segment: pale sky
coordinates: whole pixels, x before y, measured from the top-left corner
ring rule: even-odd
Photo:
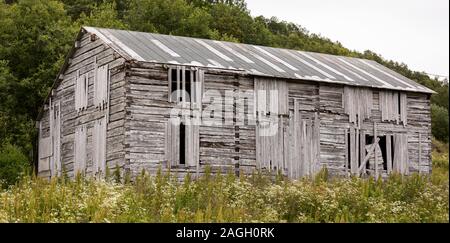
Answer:
[[[299,24],[310,31],[340,42],[347,48],[359,51],[371,50],[382,55],[384,58],[406,63],[412,70],[425,72],[449,77],[449,0],[247,0],[247,4],[252,16],[263,15],[267,17],[275,16],[279,19]]]

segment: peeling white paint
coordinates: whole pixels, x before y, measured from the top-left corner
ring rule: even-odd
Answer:
[[[346,80],[354,82],[355,81],[346,75],[329,66],[322,62],[307,54],[299,51],[296,52],[303,56],[310,59],[311,60],[322,66],[331,71],[345,78]]]
[[[232,54],[239,58],[245,62],[250,64],[254,64],[254,62],[245,56],[234,50],[228,46],[224,43],[219,41],[214,41],[214,43],[218,45]]]
[[[332,79],[336,79],[335,77],[319,68],[304,60],[298,56],[292,53],[288,50],[284,50],[284,52],[295,59],[299,61],[305,65],[313,69],[322,74],[328,78]]]
[[[195,41],[202,45],[209,50],[218,56],[226,61],[231,62],[233,62],[233,60],[213,47],[201,40],[197,39],[195,39]]]
[[[112,42],[112,46],[116,45],[117,47],[121,49],[133,58],[138,61],[145,61],[145,59],[143,58],[133,50],[123,43],[113,35],[105,29],[103,29],[104,33],[103,38],[100,36],[98,37],[102,38],[102,41],[105,37],[108,39]],[[101,34],[99,31],[95,30],[96,32]]]
[[[165,45],[159,41],[155,39],[151,39],[152,42],[158,47],[165,52],[173,57],[180,57],[180,55],[175,52]]]
[[[216,61],[211,59],[206,59],[212,64],[207,65],[209,66],[221,68],[225,68],[226,67],[220,64],[220,63]]]
[[[343,66],[340,66],[340,68],[341,68],[355,76],[364,81],[370,81],[368,80],[359,74]],[[338,60],[339,60],[345,64],[349,65],[348,66],[352,67],[353,65],[350,64],[343,59],[338,58]],[[323,58],[329,60],[325,57],[323,57]]]
[[[378,68],[371,64],[367,61],[363,60],[358,60],[361,62],[367,65],[373,69],[380,72],[389,77],[394,79],[403,84],[411,88],[416,88],[416,86],[414,86],[394,76]]]
[[[286,62],[272,54],[265,50],[260,47],[256,46],[254,46],[254,48],[266,55],[279,62],[290,69],[294,71],[298,71],[298,69]]]

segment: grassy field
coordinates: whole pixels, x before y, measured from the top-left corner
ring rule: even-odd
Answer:
[[[214,177],[207,175],[199,181],[193,181],[188,178],[184,183],[177,183],[167,175],[159,175],[155,177],[141,176],[133,183],[115,183],[113,177],[106,181],[97,181],[78,178],[74,181],[60,179],[49,182],[31,178],[25,178],[15,186],[1,192],[0,197],[0,222],[449,222],[449,212],[448,145],[436,144],[443,148],[433,151],[434,163],[433,175],[428,177],[414,175],[409,177],[393,176],[387,181],[362,180],[358,178],[326,180],[326,171],[313,179],[294,182],[281,179],[271,183],[266,177],[259,175],[243,178],[235,178],[232,174]]]

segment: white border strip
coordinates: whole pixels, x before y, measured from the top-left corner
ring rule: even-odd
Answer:
[[[94,28],[88,27],[84,27],[87,31],[95,34],[104,41],[108,44],[112,46],[117,45],[118,48],[122,49],[125,53],[129,55],[134,59],[138,61],[145,61],[145,59],[143,58],[138,54],[130,48],[124,44],[114,36],[107,30],[106,29],[102,29],[102,30],[107,33],[102,33],[96,29]]]

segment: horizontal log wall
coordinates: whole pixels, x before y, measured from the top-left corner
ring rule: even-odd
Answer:
[[[87,125],[87,175],[92,172],[93,157],[92,144],[92,130],[94,122],[105,115],[109,111],[109,123],[107,129],[107,167],[112,168],[118,166],[130,172],[135,176],[144,169],[153,174],[160,168],[169,170],[166,152],[166,132],[171,110],[176,104],[169,102],[169,88],[167,67],[161,65],[139,62],[128,62],[99,40],[85,34],[80,41],[80,46],[74,53],[64,74],[64,78],[53,93],[52,101],[61,103],[61,157],[64,169],[69,176],[73,176],[75,127]],[[430,102],[428,95],[413,93],[406,94],[407,114],[405,124],[389,121],[383,122],[380,101],[380,94],[384,90],[372,89],[371,117],[366,117],[360,122],[351,122],[344,106],[344,86],[304,81],[281,80],[287,82],[288,96],[288,112],[281,117],[283,124],[283,147],[292,147],[287,138],[291,139],[293,115],[297,114],[304,121],[317,121],[321,124],[318,133],[320,144],[318,150],[320,157],[314,161],[316,169],[326,167],[332,175],[345,175],[348,168],[348,139],[345,134],[352,129],[356,129],[359,133],[373,136],[375,122],[378,136],[393,136],[397,134],[407,134],[409,172],[429,172],[431,160],[431,125]],[[249,173],[258,167],[256,152],[257,142],[254,91],[254,78],[237,72],[209,69],[205,69],[202,111],[208,115],[215,98],[220,110],[224,109],[228,113],[212,114],[199,128],[199,169],[191,163],[191,167],[181,166],[169,168],[183,178],[188,172],[201,175],[208,164],[213,170],[230,171],[238,170],[242,173]],[[110,72],[110,110],[102,110],[94,107],[93,100],[95,67],[109,64]],[[75,109],[74,96],[75,83],[77,73],[81,75],[88,74],[89,91],[88,100],[88,109],[78,113]],[[49,114],[45,111],[40,122],[42,138],[50,136]],[[277,165],[287,174],[288,162],[294,163],[287,153],[283,153],[283,162]],[[235,93],[235,96],[225,97],[227,92]],[[241,103],[244,96],[247,100]],[[359,151],[362,157],[365,152]]]
[[[408,93],[407,96],[408,111],[407,109],[408,131],[408,147],[410,166],[410,172],[419,172],[419,162],[420,160],[420,172],[425,174],[431,172],[431,160],[432,162],[431,154],[432,148],[431,141],[432,137],[431,128],[431,106],[430,99],[427,94],[412,93]],[[421,155],[419,160],[419,153]],[[421,140],[419,141],[419,135]],[[419,149],[421,146],[421,152]]]

